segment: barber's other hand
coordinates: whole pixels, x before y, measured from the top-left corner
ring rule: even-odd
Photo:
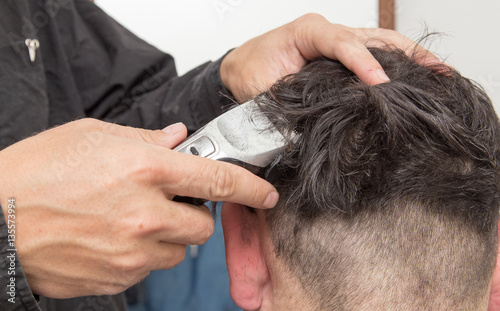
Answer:
[[[51,129],[6,148],[0,152],[0,201],[5,215],[9,198],[15,198],[16,228],[15,244],[22,267],[33,292],[53,298],[65,298],[87,295],[115,294],[138,282],[152,270],[172,268],[184,259],[186,244],[203,244],[213,233],[213,221],[209,209],[171,201],[174,194],[204,198],[211,200],[231,201],[256,207],[273,206],[277,201],[277,194],[271,185],[243,169],[232,165],[175,152],[170,149],[186,138],[186,129],[181,123],[160,131],[150,131],[120,126],[90,119],[84,119]],[[265,202],[267,196],[272,193],[271,199]]]
[[[369,85],[373,85],[389,81],[380,65],[370,53],[366,47],[382,46],[387,43],[411,53],[416,46],[422,62],[440,62],[436,57],[410,40],[395,31],[383,29],[352,28],[337,24],[331,24],[323,17],[317,14],[307,14],[290,23],[266,33],[247,42],[229,53],[222,62],[220,71],[223,83],[232,93],[239,102],[248,100],[264,91],[283,76],[297,72],[310,60],[323,56],[340,61],[363,81]]]

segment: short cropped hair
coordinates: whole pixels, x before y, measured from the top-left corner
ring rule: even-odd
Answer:
[[[298,277],[304,288],[304,293],[318,304],[322,310],[474,310],[487,295],[497,256],[497,226],[499,206],[499,123],[490,100],[479,86],[444,64],[422,66],[399,49],[370,49],[390,78],[390,82],[372,86],[366,85],[338,61],[323,59],[311,62],[298,73],[284,78],[255,100],[282,133],[298,132],[300,136],[282,156],[278,166],[282,176],[275,184],[281,194],[279,205],[265,214],[276,253]]]

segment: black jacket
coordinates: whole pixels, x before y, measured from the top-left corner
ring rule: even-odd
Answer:
[[[181,77],[177,76],[173,58],[141,40],[121,26],[88,0],[0,0],[0,149],[44,129],[83,117],[90,117],[126,125],[151,129],[159,129],[176,122],[184,122],[191,133],[221,113],[222,107],[230,104],[226,90],[221,82],[219,70],[221,60],[204,64]],[[6,289],[11,277],[8,273],[10,262],[6,220],[0,215],[0,239],[1,243],[0,264],[0,310],[39,310],[22,272],[20,264],[16,261],[16,292],[15,303],[8,302],[9,295]],[[54,300],[40,297],[40,307],[45,310],[114,310],[126,307],[121,297],[85,297],[69,300]],[[39,45],[31,59],[25,39],[38,39]],[[1,196],[9,196],[0,189]]]

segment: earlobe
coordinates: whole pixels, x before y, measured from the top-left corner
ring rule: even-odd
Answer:
[[[258,220],[257,215],[251,212],[245,207],[241,205],[229,203],[225,203],[222,209],[222,223],[223,227],[226,252],[226,260],[228,272],[230,279],[230,293],[235,303],[241,308],[245,310],[258,310],[262,302],[264,290],[270,281],[268,268],[263,255],[261,245],[260,226]]]

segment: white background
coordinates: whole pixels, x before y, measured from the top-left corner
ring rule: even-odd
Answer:
[[[229,49],[240,45],[249,39],[290,21],[306,13],[313,12],[323,14],[329,21],[355,27],[375,27],[378,23],[378,0],[204,0],[96,0],[96,3],[112,16],[142,38],[174,56],[180,74],[208,60],[214,60],[225,54]],[[397,30],[415,40],[424,32],[425,24],[432,31],[439,31],[447,34],[438,40],[430,48],[465,75],[474,79],[482,84],[496,105],[496,110],[500,112],[500,63],[499,59],[500,49],[500,0],[396,0]]]
[[[222,56],[230,49],[238,46],[256,36],[289,22],[306,13],[314,12],[322,14],[330,21],[359,27],[374,26],[378,25],[378,10],[377,1],[373,0],[231,0],[187,0],[183,1],[163,0],[95,0],[95,2],[109,14],[142,38],[174,56],[179,73],[183,73],[208,60],[215,60]]]
[[[438,41],[433,50],[446,59],[446,62],[452,65],[465,76],[473,79],[481,84],[487,92],[495,105],[497,114],[500,114],[500,0],[480,0],[474,1],[466,0],[396,0],[396,12],[397,16],[396,29],[407,36],[414,37],[423,29],[426,23],[430,31],[439,31],[447,34]]]

